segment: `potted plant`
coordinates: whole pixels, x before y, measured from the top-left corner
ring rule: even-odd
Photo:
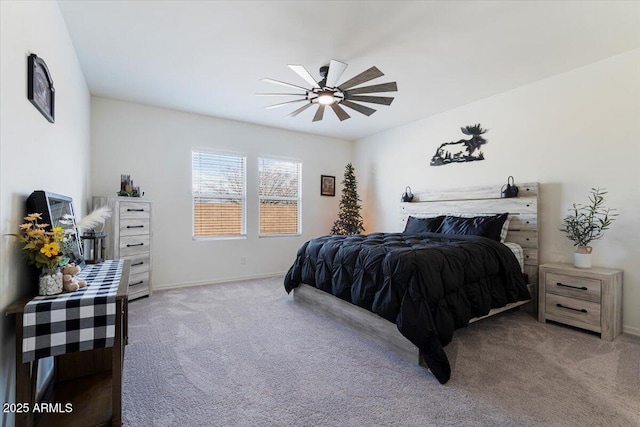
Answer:
[[[604,189],[596,188],[592,188],[590,192],[588,205],[573,204],[570,215],[566,216],[563,221],[563,227],[559,230],[566,233],[568,238],[572,241],[577,248],[574,254],[574,266],[581,268],[590,268],[592,248],[589,244],[593,241],[602,238],[605,230],[609,228],[614,219],[617,214],[611,212],[616,209],[608,208],[604,206],[604,197],[607,193]]]
[[[32,213],[23,218],[27,221],[20,225],[21,234],[10,234],[15,237],[23,244],[22,250],[29,263],[34,265],[42,270],[39,281],[39,295],[47,296],[61,293],[63,288],[63,278],[59,268],[67,264],[70,259],[66,254],[70,252],[69,246],[70,240],[68,233],[62,227],[57,226],[48,231],[49,224],[39,222],[41,218],[41,213]]]

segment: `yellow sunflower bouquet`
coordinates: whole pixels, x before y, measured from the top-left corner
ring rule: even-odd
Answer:
[[[50,232],[46,230],[49,224],[38,222],[42,219],[40,213],[32,213],[23,218],[27,221],[20,225],[21,234],[10,234],[24,244],[22,250],[30,264],[34,264],[39,268],[45,268],[52,270],[65,265],[70,262],[70,258],[66,256],[69,239],[67,231],[59,226],[53,227]]]

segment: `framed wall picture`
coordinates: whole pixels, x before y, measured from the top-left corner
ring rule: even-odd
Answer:
[[[321,195],[324,196],[335,196],[335,176],[321,175]]]
[[[28,58],[28,89],[27,96],[29,100],[43,115],[51,123],[55,123],[55,92],[52,79],[50,73],[44,60],[36,55],[31,53]]]

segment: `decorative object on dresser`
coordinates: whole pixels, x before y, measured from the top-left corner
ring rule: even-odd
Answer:
[[[138,198],[111,196],[93,198],[93,207],[108,206],[113,213],[111,217],[105,224],[106,235],[104,255],[106,259],[127,259],[131,261],[131,273],[129,277],[129,287],[128,298],[131,300],[152,294],[151,266],[152,259],[151,252],[152,201]]]
[[[587,270],[574,267],[568,264],[544,264],[540,266],[539,283],[539,321],[544,322],[549,320],[600,333],[602,340],[611,341],[617,337],[622,331],[622,270],[597,267],[593,267]]]
[[[572,241],[577,248],[574,254],[574,266],[580,268],[590,268],[592,248],[588,243],[602,238],[604,230],[608,229],[613,221],[617,213],[612,213],[615,209],[603,207],[604,197],[607,193],[604,189],[596,188],[592,188],[589,197],[590,205],[582,205],[574,203],[571,210],[572,214],[564,218],[563,223],[563,227],[559,230],[566,233],[568,238]]]
[[[55,91],[52,78],[47,66],[44,60],[35,54],[31,54],[28,58],[28,85],[27,98],[49,122],[55,123]]]
[[[120,191],[116,193],[118,196],[127,197],[140,197],[144,196],[144,192],[140,190],[140,186],[134,186],[133,181],[129,175],[121,174],[121,186]]]

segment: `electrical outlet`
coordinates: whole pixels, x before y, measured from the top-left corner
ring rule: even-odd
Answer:
[[[246,265],[247,261],[247,258],[245,257],[241,257],[240,260],[240,264],[242,265]]]

